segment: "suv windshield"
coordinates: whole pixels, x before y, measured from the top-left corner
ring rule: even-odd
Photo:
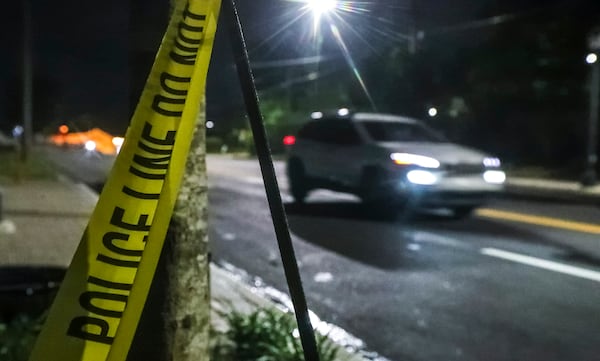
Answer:
[[[374,121],[366,121],[361,123],[373,140],[377,142],[445,142],[446,140],[441,136],[422,125],[413,123],[394,122]]]

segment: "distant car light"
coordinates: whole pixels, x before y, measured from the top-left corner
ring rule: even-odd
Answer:
[[[115,147],[117,155],[119,153],[124,142],[124,138],[122,137],[113,137],[112,139],[112,143]]]
[[[431,185],[436,183],[437,179],[436,175],[429,171],[423,170],[412,170],[407,173],[407,178],[411,183],[421,185]]]
[[[87,151],[94,151],[96,149],[97,145],[95,141],[89,140],[85,142],[84,146]]]
[[[296,137],[292,135],[288,135],[283,137],[283,144],[287,146],[290,146],[295,144],[296,142]]]
[[[483,163],[485,167],[499,167],[501,166],[501,162],[500,159],[492,157],[486,157],[488,158],[484,158]]]
[[[496,184],[502,184],[504,183],[506,179],[506,175],[503,171],[493,170],[489,170],[484,172],[483,177],[486,182]]]
[[[407,153],[392,153],[390,156],[395,163],[399,165],[415,165],[426,168],[440,168],[440,162],[436,159],[430,157],[419,155]]]
[[[67,134],[69,131],[69,127],[66,125],[64,124],[60,126],[59,127],[58,129],[60,134]]]
[[[112,140],[112,144],[116,147],[120,147],[122,146],[124,142],[124,138],[122,137],[113,137]]]

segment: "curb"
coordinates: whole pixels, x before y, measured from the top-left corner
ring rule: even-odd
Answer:
[[[212,314],[214,325],[221,329],[225,326],[223,320],[219,318],[219,313],[225,312],[232,309],[242,312],[251,312],[258,308],[265,307],[279,310],[284,313],[292,313],[293,308],[291,300],[285,293],[267,285],[258,277],[249,275],[245,271],[225,262],[210,263],[211,275],[211,297],[213,297]],[[313,312],[309,310],[311,321],[316,332],[327,336],[338,348],[339,352],[337,360],[342,361],[391,361],[378,354],[367,349],[363,341],[337,326],[323,321]],[[226,296],[220,295],[224,288],[227,292]]]

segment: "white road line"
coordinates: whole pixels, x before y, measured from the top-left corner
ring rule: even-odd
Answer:
[[[471,247],[461,241],[457,239],[446,236],[423,231],[413,231],[413,238],[415,242],[436,244],[439,245],[449,247],[467,249],[471,249]]]
[[[483,248],[479,251],[485,255],[523,264],[548,270],[598,282],[600,282],[600,272],[590,270],[550,261],[529,256],[493,248]]]
[[[242,180],[243,181],[247,183],[254,184],[258,184],[262,185],[264,184],[263,179],[264,178],[258,177],[243,177]]]

